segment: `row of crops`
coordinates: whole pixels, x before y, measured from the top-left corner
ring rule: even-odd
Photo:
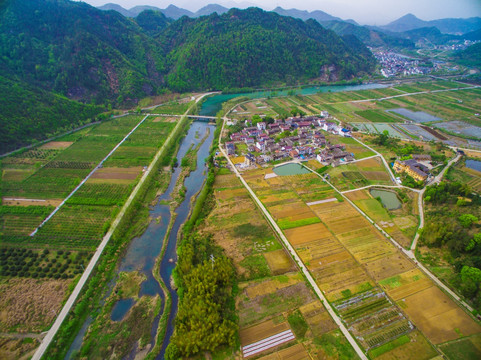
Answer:
[[[338,301],[333,304],[344,322],[366,350],[379,346],[393,340],[398,337],[411,331],[415,328],[410,321],[406,319],[404,315],[391,301],[381,289],[374,288],[344,300]]]

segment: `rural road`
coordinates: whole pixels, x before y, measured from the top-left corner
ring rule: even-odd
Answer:
[[[55,336],[63,322],[72,308],[80,293],[97,263],[103,251],[124,215],[126,211],[130,206],[136,195],[157,162],[167,147],[172,138],[173,135],[181,125],[182,121],[179,121],[176,126],[169,135],[162,146],[156,154],[153,160],[132,192],[124,205],[112,224],[109,230],[103,239],[85,270],[76,286],[63,307],[57,318],[33,356],[31,360],[40,360]],[[196,99],[196,104],[204,97],[209,95],[212,93],[207,93],[200,96]],[[185,116],[191,110],[192,106],[186,111]]]
[[[367,357],[347,329],[333,309],[316,283],[300,258],[268,211],[241,175],[230,159],[222,146],[221,142],[222,134],[219,138],[219,149],[227,160],[232,169],[240,180],[266,218],[270,222],[282,241],[285,247],[290,253],[292,257],[296,262],[317,295],[321,300],[328,312],[358,355],[363,360],[367,360]],[[221,134],[224,130],[225,122],[226,118],[224,118]]]

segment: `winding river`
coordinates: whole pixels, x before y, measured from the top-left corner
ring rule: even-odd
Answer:
[[[175,211],[176,217],[171,231],[168,237],[164,255],[161,262],[160,275],[170,293],[172,300],[172,304],[166,333],[158,359],[163,359],[166,347],[173,332],[173,322],[177,309],[178,301],[177,292],[171,288],[171,277],[177,256],[176,252],[177,238],[180,227],[186,221],[191,209],[191,198],[197,194],[201,189],[207,174],[207,169],[205,164],[214,135],[215,126],[200,122],[193,122],[186,136],[182,141],[176,157],[179,165],[189,149],[198,145],[202,142],[197,152],[197,167],[184,181],[186,192],[185,198]],[[138,297],[159,295],[162,300],[162,309],[165,305],[165,298],[160,286],[153,274],[155,262],[161,251],[171,218],[169,206],[164,203],[170,199],[175,186],[182,170],[180,166],[173,171],[167,191],[157,199],[156,204],[150,210],[151,221],[143,234],[133,239],[120,263],[118,272],[139,271],[146,275],[146,280],[142,283]],[[71,359],[82,346],[83,339],[93,319],[89,317],[83,325],[64,359]],[[111,316],[112,321],[120,321],[135,303],[132,299],[122,299],[114,305]],[[150,345],[153,347],[155,343],[160,314],[152,322]],[[108,284],[108,290],[103,300],[107,299],[115,285],[117,278]],[[135,358],[136,351],[135,344],[134,347],[127,359]]]
[[[387,85],[372,83],[373,84],[349,85],[312,86],[310,87],[296,88],[284,90],[271,90],[259,91],[248,93],[226,94],[220,94],[208,97],[203,103],[199,114],[205,116],[215,116],[220,109],[221,109],[224,102],[237,97],[243,96],[251,99],[264,98],[270,96],[276,97],[285,96],[292,93],[295,95],[310,95],[318,93],[333,92],[350,91],[367,90],[387,87]]]

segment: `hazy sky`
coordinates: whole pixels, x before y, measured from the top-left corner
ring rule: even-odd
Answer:
[[[269,10],[279,6],[287,9],[294,8],[304,10],[321,10],[338,17],[345,19],[351,18],[363,24],[383,25],[408,13],[412,13],[421,19],[428,20],[452,17],[460,17],[464,18],[476,16],[481,16],[481,0],[240,0],[236,1],[228,0],[104,0],[83,0],[91,5],[98,6],[110,2],[118,4],[128,9],[137,5],[151,5],[164,8],[171,4],[190,10],[195,11],[208,4],[217,3],[227,7],[240,7],[257,6]]]

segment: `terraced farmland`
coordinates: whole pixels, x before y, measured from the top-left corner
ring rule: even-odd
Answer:
[[[436,354],[436,350],[425,340],[424,335],[435,345],[463,336],[481,332],[481,327],[450,299],[445,295],[401,252],[352,206],[327,188],[322,180],[314,174],[269,178],[264,177],[270,173],[269,168],[245,172],[245,179],[258,195],[279,224],[289,212],[311,220],[313,212],[320,222],[305,224],[284,228],[283,232],[327,298],[334,306],[349,329],[366,351],[378,355],[394,351],[401,353],[416,346],[422,354]],[[378,201],[361,192],[353,192],[351,196],[354,201],[363,202],[375,219],[387,222],[393,220],[382,207],[375,207],[367,200]],[[314,193],[318,187],[323,189],[326,201],[307,202],[308,194],[302,194],[303,183],[310,183]],[[399,231],[399,226],[415,227],[406,214],[407,209],[400,209],[398,222],[393,224],[393,232]],[[376,170],[367,165],[376,159],[368,159],[363,171]],[[442,319],[443,326],[434,319]],[[450,313],[455,315],[447,320]],[[404,339],[413,339],[410,343]]]

